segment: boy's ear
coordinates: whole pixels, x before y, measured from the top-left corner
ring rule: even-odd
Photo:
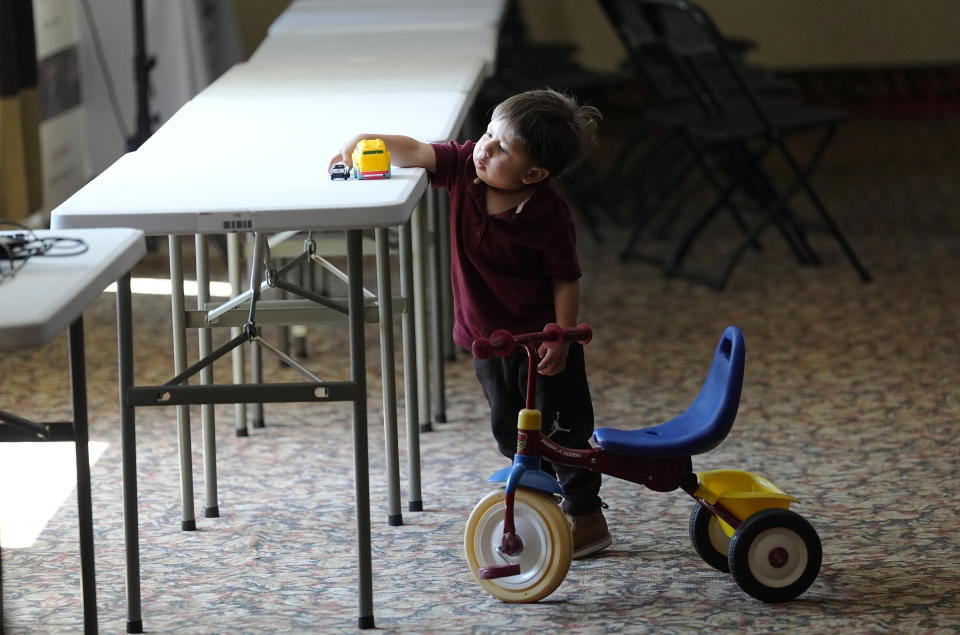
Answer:
[[[532,166],[524,176],[521,181],[526,185],[535,184],[548,178],[550,174],[549,170],[535,166]]]

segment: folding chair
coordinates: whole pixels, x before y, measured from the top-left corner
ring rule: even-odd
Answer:
[[[642,126],[613,163],[617,170],[608,175],[609,189],[616,200],[637,201],[621,255],[623,259],[638,257],[634,250],[635,243],[659,208],[664,219],[656,233],[657,238],[665,238],[690,198],[705,184],[719,191],[720,180],[703,157],[705,149],[686,129],[686,124],[699,122],[709,110],[692,95],[686,85],[678,80],[657,35],[647,21],[642,7],[635,0],[602,0],[602,6],[629,53],[632,64],[640,73],[655,101],[643,111],[642,118],[661,135],[657,141],[644,145],[637,140],[652,134],[649,125]],[[794,91],[793,85],[765,68],[741,63],[745,78],[764,99],[782,99]],[[776,223],[799,261],[803,263],[816,262],[816,256],[796,227],[786,227],[786,220],[777,219]],[[720,59],[703,60],[704,71],[716,80],[718,90],[725,94],[733,93],[734,100],[739,89],[722,70]],[[725,38],[723,45],[738,63],[750,44]],[[756,199],[767,200],[771,189],[767,184],[755,178],[746,191]],[[731,200],[725,204],[743,233],[748,230],[742,214]],[[731,154],[729,149],[719,168],[726,171],[740,159],[742,152]],[[663,266],[663,262],[640,254],[640,258]],[[644,149],[639,155],[630,151],[637,146]],[[699,183],[689,184],[689,178],[699,176]],[[739,110],[747,106],[742,103],[734,103]]]
[[[675,111],[676,131],[693,149],[691,161],[713,180],[718,191],[712,203],[692,222],[663,263],[664,274],[678,275],[692,245],[721,210],[732,205],[735,195],[744,195],[762,206],[759,219],[748,225],[737,215],[745,237],[717,276],[700,280],[723,289],[739,259],[771,222],[777,226],[800,262],[820,263],[788,203],[801,191],[805,192],[822,220],[864,282],[871,279],[809,180],[839,124],[847,118],[839,111],[809,106],[780,96],[763,96],[731,54],[726,41],[702,9],[681,0],[604,0],[605,7],[616,16],[622,34],[624,25],[635,31],[627,36],[642,40],[643,54],[650,56],[653,35],[663,68],[672,70],[675,83],[685,87],[690,98],[684,111]],[[820,137],[805,164],[801,164],[786,142],[787,136],[817,132]],[[786,188],[777,186],[764,161],[775,153],[784,159],[793,181]],[[637,54],[636,44],[627,42],[632,53]]]

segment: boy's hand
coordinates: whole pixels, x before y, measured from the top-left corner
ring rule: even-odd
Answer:
[[[544,343],[539,347],[538,352],[541,358],[537,368],[538,373],[547,376],[551,376],[561,373],[565,368],[569,347],[569,343],[563,343],[559,347],[553,348],[549,347]]]
[[[369,137],[368,135],[357,135],[349,142],[335,155],[331,159],[328,166],[328,174],[332,169],[333,165],[339,162],[345,163],[349,171],[353,167],[352,154],[357,144],[362,140]]]

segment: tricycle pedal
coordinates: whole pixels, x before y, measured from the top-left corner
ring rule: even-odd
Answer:
[[[521,574],[521,569],[519,564],[509,564],[507,565],[502,565],[483,567],[478,570],[479,576],[480,578],[486,580],[512,576]]]

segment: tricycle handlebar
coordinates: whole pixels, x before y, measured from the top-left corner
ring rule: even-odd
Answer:
[[[473,342],[472,351],[475,357],[479,359],[486,359],[494,355],[503,357],[510,356],[517,345],[526,346],[536,346],[543,342],[553,348],[567,342],[580,342],[586,345],[592,338],[592,328],[586,324],[581,324],[576,327],[564,328],[555,323],[550,323],[544,327],[543,331],[514,335],[504,330],[498,330],[491,334],[489,338],[478,338]]]

